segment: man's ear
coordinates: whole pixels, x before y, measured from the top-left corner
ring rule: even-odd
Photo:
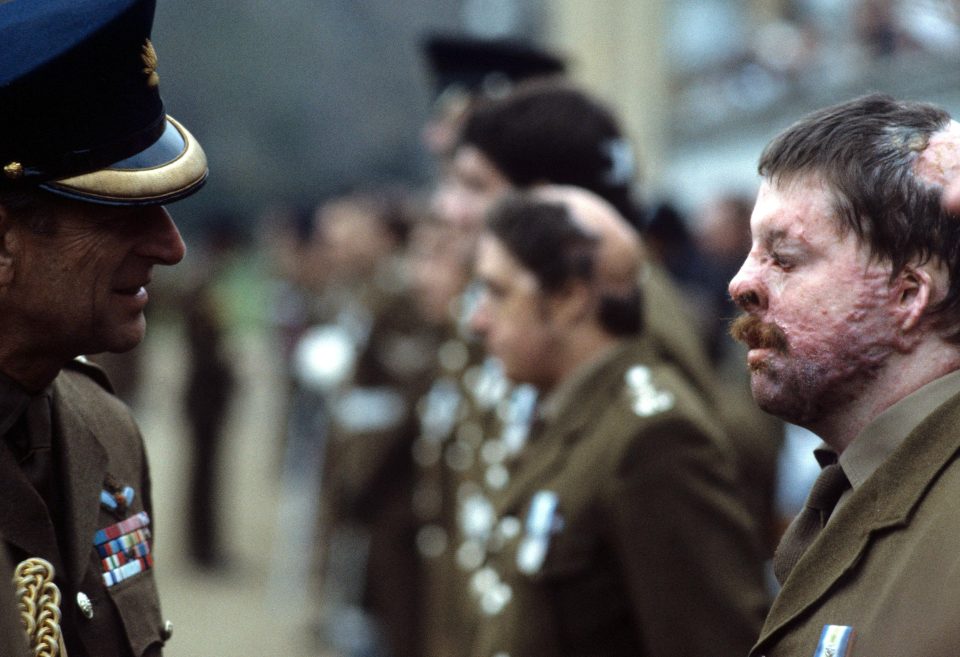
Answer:
[[[928,265],[907,265],[898,276],[895,283],[896,304],[899,327],[901,334],[907,334],[918,326],[928,309],[942,293],[937,287],[940,277],[932,275]]]
[[[549,300],[551,312],[555,320],[567,325],[579,323],[596,311],[591,287],[586,282],[574,280],[569,282],[558,292],[552,295]]]

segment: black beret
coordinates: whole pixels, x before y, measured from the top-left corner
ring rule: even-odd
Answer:
[[[434,82],[435,91],[438,96],[451,87],[455,86],[468,93],[476,93],[484,90],[485,85],[501,82],[514,83],[533,77],[564,73],[567,63],[560,57],[518,39],[506,38],[485,38],[452,34],[433,34],[423,38],[422,49]]]

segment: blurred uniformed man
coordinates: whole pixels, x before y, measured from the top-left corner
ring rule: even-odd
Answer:
[[[509,482],[492,496],[493,520],[483,565],[472,573],[468,587],[479,621],[473,656],[641,655],[646,656],[742,655],[752,643],[766,608],[760,545],[738,490],[736,467],[714,414],[671,363],[660,360],[643,335],[637,270],[641,262],[638,235],[610,205],[583,189],[550,187],[502,200],[492,210],[478,246],[476,268],[483,290],[471,321],[489,352],[499,358],[510,381],[534,385],[541,397],[524,451],[509,462]]]
[[[441,323],[442,335],[430,388],[417,405],[420,429],[411,450],[417,473],[412,503],[418,521],[417,548],[423,559],[421,620],[423,626],[425,655],[448,655],[462,643],[462,624],[455,601],[460,599],[452,572],[458,493],[465,469],[469,469],[480,442],[477,430],[479,417],[488,414],[508,388],[494,362],[484,362],[482,347],[469,332],[466,320],[473,295],[468,284],[471,274],[473,245],[479,221],[464,224],[440,207],[433,208],[436,222],[427,228],[434,254],[420,253],[419,261],[443,272],[416,277],[413,284],[423,312]],[[438,190],[448,189],[452,173],[450,165],[460,128],[471,107],[485,98],[502,96],[524,80],[562,75],[566,65],[561,57],[516,39],[492,39],[440,34],[424,39],[423,50],[437,95],[433,115],[424,130],[424,143],[440,165]]]
[[[414,547],[415,524],[411,504],[413,465],[409,450],[417,431],[415,403],[429,384],[436,347],[433,328],[423,321],[411,299],[407,269],[407,243],[415,203],[400,189],[379,189],[349,194],[324,204],[319,214],[324,250],[331,269],[329,287],[339,289],[335,322],[344,336],[348,363],[342,380],[329,391],[330,425],[322,485],[324,506],[322,535],[325,539],[322,633],[342,652],[373,654],[357,647],[380,638],[380,651],[393,657],[419,656],[418,608],[417,603],[419,558]],[[337,626],[345,613],[355,614],[360,608],[374,630],[350,635]]]
[[[83,354],[133,349],[144,337],[147,288],[155,265],[175,265],[184,255],[184,244],[164,205],[195,192],[208,176],[204,153],[188,131],[166,114],[158,90],[158,61],[150,37],[154,8],[153,0],[11,1],[0,4],[0,244],[0,476],[0,533],[5,551],[15,565],[39,557],[52,567],[51,579],[59,590],[62,637],[69,657],[157,656],[173,630],[162,618],[153,573],[151,487],[143,441],[127,408],[112,393],[102,371],[76,358]]]
[[[467,118],[452,158],[450,178],[440,195],[440,207],[458,223],[469,223],[506,190],[542,183],[569,184],[591,190],[612,204],[636,229],[643,230],[644,214],[632,191],[636,176],[632,146],[622,132],[613,113],[594,98],[565,81],[555,80],[534,80],[517,86],[511,95],[477,104]],[[639,270],[645,298],[644,320],[660,356],[673,363],[722,418],[742,472],[753,515],[764,524],[760,529],[766,536],[774,535],[772,505],[777,461],[783,433],[754,408],[743,386],[720,386],[717,373],[707,356],[704,337],[697,331],[697,322],[681,289],[658,263],[646,261]]]
[[[437,213],[448,226],[458,229],[470,252],[488,207],[512,190],[544,182],[570,184],[589,189],[611,203],[635,227],[642,225],[642,213],[632,196],[634,173],[632,151],[614,116],[606,107],[568,82],[546,79],[523,82],[503,98],[478,101],[467,117],[452,155],[449,173],[436,194]],[[446,581],[445,613],[461,604],[466,582],[482,560],[481,547],[491,530],[488,492],[502,489],[509,480],[503,462],[523,450],[537,392],[526,386],[512,386],[493,357],[483,361],[474,360],[447,380],[465,382],[455,400],[453,418],[441,437],[422,442],[431,448],[417,454],[433,468],[431,489],[439,491],[441,500],[433,505],[446,520],[424,523],[423,538],[443,537],[444,541],[423,541],[436,552],[430,557],[431,571],[449,571]],[[694,322],[683,310],[683,295],[661,270],[646,261],[637,267],[646,303],[641,310],[649,338],[659,359],[672,362],[716,414],[716,383],[699,336],[693,331]],[[453,643],[469,642],[471,618],[466,615],[451,633]],[[776,442],[772,444],[761,463],[772,472],[776,465]],[[758,471],[744,482],[767,481]],[[462,305],[469,310],[470,294],[463,296]],[[751,516],[766,517],[752,508]]]

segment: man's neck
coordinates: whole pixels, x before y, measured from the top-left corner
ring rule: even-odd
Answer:
[[[570,336],[564,342],[561,354],[557,354],[559,367],[557,371],[556,379],[551,388],[555,388],[582,369],[600,358],[613,347],[622,342],[621,338],[611,335],[598,327],[590,330],[581,330]],[[541,388],[542,393],[549,392]]]
[[[808,427],[839,453],[843,452],[863,431],[879,415],[898,402],[928,384],[960,368],[960,350],[951,344],[923,344],[909,354],[891,356],[880,375],[870,383],[869,390],[818,423],[813,423]]]
[[[68,360],[56,359],[48,355],[38,355],[32,358],[21,353],[11,352],[0,349],[0,372],[19,384],[30,393],[36,393],[42,391],[51,383]]]

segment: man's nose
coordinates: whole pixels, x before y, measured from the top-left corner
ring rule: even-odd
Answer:
[[[758,277],[758,273],[748,257],[744,262],[740,269],[730,282],[728,287],[728,291],[732,299],[737,306],[746,312],[750,312],[763,309],[766,304],[766,297],[763,286]]]
[[[486,292],[481,293],[469,318],[469,327],[472,332],[481,337],[485,335],[489,328],[490,318],[488,294]]]
[[[182,260],[186,251],[185,245],[176,225],[166,209],[161,206],[151,207],[144,219],[143,228],[136,251],[141,255],[150,258],[163,265],[174,265]]]

